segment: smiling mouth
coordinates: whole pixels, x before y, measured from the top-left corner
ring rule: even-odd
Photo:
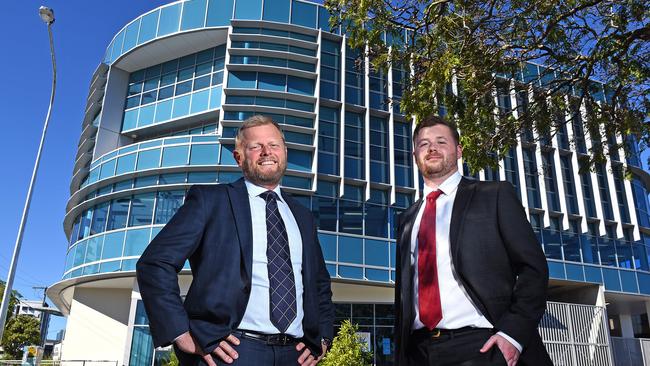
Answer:
[[[273,165],[277,164],[277,162],[270,160],[266,160],[268,161],[262,161],[258,163],[258,165],[267,166]]]
[[[425,160],[440,160],[444,158],[441,156],[429,156],[425,158],[427,159]]]

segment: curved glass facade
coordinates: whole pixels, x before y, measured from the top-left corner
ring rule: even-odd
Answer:
[[[303,195],[299,199],[317,214],[332,276],[392,283],[391,251],[387,249],[385,261],[366,260],[376,237],[389,249],[394,239],[392,232],[396,213],[413,201],[417,191],[411,152],[411,121],[399,113],[398,107],[405,71],[397,65],[386,72],[368,71],[357,61],[361,53],[344,45],[337,33],[317,32],[324,27],[325,9],[309,2],[281,0],[225,2],[237,24],[229,30],[229,42],[151,65],[129,73],[121,129],[123,136],[143,130],[153,124],[168,124],[171,131],[163,138],[159,132],[110,151],[94,159],[71,205],[66,222],[71,244],[68,263],[78,263],[76,248],[92,231],[93,215],[104,215],[105,208],[139,190],[163,189],[169,177],[177,184],[228,182],[239,177],[232,154],[234,139],[240,121],[256,113],[268,114],[282,125],[289,143],[289,174],[282,183]],[[521,149],[512,151],[501,170],[487,169],[475,177],[482,179],[506,179],[518,188],[548,259],[552,278],[602,283],[608,291],[650,294],[650,251],[640,231],[649,230],[647,191],[640,178],[624,180],[619,154],[593,172],[579,173],[579,158],[587,152],[581,126],[574,121],[573,128],[536,144],[524,133]],[[233,25],[216,10],[217,1],[192,0],[173,3],[141,16],[122,29],[109,46],[105,62],[110,63],[138,48],[183,31]],[[497,97],[503,114],[526,106],[524,93],[514,99]],[[548,73],[543,67],[530,64],[519,77],[523,81]],[[220,113],[215,124],[188,122],[193,116],[208,116],[210,112]],[[66,277],[85,274],[68,270],[76,266],[66,266]],[[377,263],[381,274],[366,271]],[[575,142],[576,150],[571,149],[569,137]],[[628,163],[639,164],[633,157]],[[389,88],[388,72],[393,82]]]
[[[328,13],[321,5],[298,0],[190,0],[174,2],[138,17],[118,32],[106,51],[107,82],[91,87],[92,95],[104,95],[100,109],[89,109],[87,119],[95,128],[83,132],[78,162],[64,225],[69,241],[63,280],[77,279],[92,275],[133,271],[138,257],[182,203],[187,189],[193,184],[213,184],[233,181],[242,176],[232,156],[236,132],[242,120],[255,114],[267,114],[282,126],[288,145],[288,172],[281,184],[316,215],[320,241],[330,275],[341,282],[380,287],[394,284],[396,216],[417,199],[422,187],[412,157],[412,120],[400,113],[399,104],[408,70],[396,64],[384,72],[366,69],[367,62],[358,62],[361,53],[345,45],[345,34],[329,32]],[[610,293],[650,295],[650,223],[646,172],[641,171],[637,155],[622,162],[621,154],[612,154],[610,161],[591,172],[581,172],[580,163],[590,144],[580,124],[581,107],[574,104],[573,121],[555,136],[533,141],[531,132],[522,134],[520,146],[511,150],[498,169],[487,168],[475,175],[477,179],[510,181],[516,189],[548,259],[551,279],[601,285]],[[146,321],[139,310],[133,330],[131,365],[154,364]],[[526,106],[528,92],[512,97],[506,88],[498,85],[495,91],[499,111],[505,115]],[[518,75],[519,82],[550,73],[543,67],[530,64]],[[207,34],[204,49],[187,49],[183,36]],[[123,68],[121,62],[138,53],[138,67]],[[162,44],[167,50],[164,58],[145,56]],[[375,357],[380,365],[392,365],[391,352]],[[625,164],[637,167],[632,180],[624,179]],[[387,328],[374,326],[373,337],[391,333]],[[391,344],[374,338],[375,347],[390,350]],[[228,34],[225,39],[213,37],[215,27]],[[404,41],[387,36],[386,41],[394,45]]]

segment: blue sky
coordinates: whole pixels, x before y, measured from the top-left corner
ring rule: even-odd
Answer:
[[[6,1],[3,6],[5,16],[0,25],[0,48],[3,52],[0,58],[0,123],[5,134],[0,145],[0,162],[3,173],[1,189],[4,194],[0,211],[0,278],[6,279],[28,186],[49,101],[51,73],[47,28],[38,15],[39,5],[53,7],[57,19],[53,27],[58,71],[57,95],[35,188],[19,261],[14,287],[27,299],[39,299],[43,292],[33,291],[32,286],[48,286],[60,280],[63,271],[66,245],[62,224],[69,195],[69,185],[91,76],[103,57],[106,47],[117,32],[132,19],[145,12],[170,1],[157,0],[145,1],[124,0],[104,1],[63,0],[44,2],[30,0]],[[54,318],[50,330],[51,337],[66,324],[64,320]]]
[[[36,183],[14,283],[14,287],[27,299],[39,299],[43,292],[33,290],[32,286],[48,286],[60,280],[63,271],[66,248],[66,241],[62,224],[69,195],[69,185],[91,76],[103,57],[106,47],[117,32],[132,19],[145,12],[170,1],[78,1],[64,0],[43,2],[30,0],[4,2],[3,7],[4,20],[0,23],[0,69],[2,73],[0,84],[0,122],[5,135],[0,144],[0,163],[3,168],[1,187],[4,194],[0,211],[0,278],[6,279],[21,216],[49,100],[51,73],[47,27],[38,16],[38,6],[45,5],[55,9],[56,22],[53,26],[55,49],[57,57],[57,93]],[[66,325],[64,319],[54,319],[51,325],[50,337]]]

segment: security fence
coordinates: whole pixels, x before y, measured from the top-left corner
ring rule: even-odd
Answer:
[[[604,307],[552,302],[548,302],[546,312],[539,325],[539,332],[555,366],[607,366],[614,365],[609,344],[609,333],[607,327],[607,320]]]

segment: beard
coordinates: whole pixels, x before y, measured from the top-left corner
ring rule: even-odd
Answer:
[[[456,161],[458,157],[454,156],[440,157],[440,159],[435,161],[427,161],[425,156],[422,160],[418,159],[417,164],[424,177],[431,179],[440,178],[445,176],[454,171],[457,165]]]
[[[250,160],[245,160],[242,165],[243,174],[251,183],[260,186],[278,185],[280,182],[287,168],[286,163],[278,160],[279,159],[269,159],[277,162],[276,169],[272,170],[264,170],[262,166],[258,165],[258,162],[254,162]]]

